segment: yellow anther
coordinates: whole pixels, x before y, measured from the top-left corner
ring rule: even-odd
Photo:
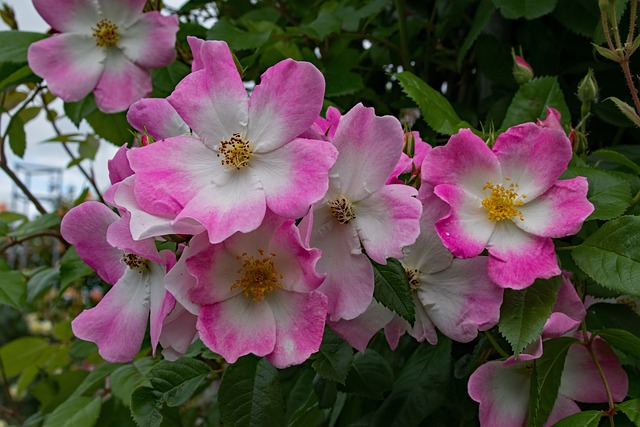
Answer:
[[[112,46],[116,44],[119,38],[118,27],[115,23],[107,19],[104,19],[99,22],[92,28],[94,37],[96,41],[97,46],[106,47]]]
[[[507,186],[502,184],[494,184],[489,181],[481,188],[485,191],[490,190],[489,196],[482,200],[482,205],[488,211],[488,220],[499,221],[506,220],[518,216],[521,221],[524,221],[523,213],[517,208],[525,203],[520,199],[525,199],[527,195],[523,195],[518,194],[519,187],[518,183],[511,183]],[[504,181],[510,181],[510,178],[504,177]]]
[[[253,147],[251,143],[243,138],[239,133],[234,133],[228,142],[227,140],[220,141],[220,144],[218,157],[223,157],[221,160],[222,165],[226,165],[234,168],[238,170],[248,165],[249,163],[250,156],[253,150]]]
[[[123,262],[132,270],[137,270],[140,274],[149,270],[149,261],[143,258],[131,253],[125,253],[122,258]]]
[[[351,219],[355,218],[352,209],[352,203],[343,196],[339,196],[328,204],[332,215],[340,224],[347,224]]]
[[[242,266],[238,271],[240,278],[234,282],[230,289],[240,288],[245,297],[250,298],[256,302],[260,302],[277,288],[282,288],[281,280],[283,276],[278,274],[273,262],[274,252],[267,256],[264,255],[264,250],[258,248],[259,257],[257,258],[247,254],[246,252],[236,258],[242,262]]]

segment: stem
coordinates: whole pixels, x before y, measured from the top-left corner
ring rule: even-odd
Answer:
[[[586,322],[582,321],[581,327],[583,336],[584,345],[589,353],[597,369],[604,386],[607,396],[609,408],[607,415],[610,421],[611,426],[614,427],[614,421],[613,417],[616,412],[615,404],[613,398],[611,390],[603,370],[595,354],[593,347],[593,343],[596,336],[594,335],[589,338],[589,335],[586,328]]]
[[[493,336],[490,331],[484,331],[485,336],[489,341],[492,345],[493,347],[501,356],[507,358],[511,356],[497,343],[497,342]]]
[[[623,70],[625,77],[626,82],[631,94],[634,104],[636,112],[640,113],[640,100],[638,97],[638,93],[634,83],[629,64],[629,56],[627,52],[624,59],[620,64]]]
[[[29,240],[40,237],[49,236],[54,237],[66,244],[66,242],[63,238],[60,233],[54,232],[45,231],[28,236],[21,239],[14,239],[0,248],[0,255],[4,253],[7,249],[11,247],[22,243]]]
[[[627,46],[629,47],[633,44],[635,33],[634,35],[636,21],[637,7],[637,0],[632,0],[631,4],[630,13],[629,28],[629,32],[627,38]]]
[[[554,248],[558,251],[565,250],[573,250],[578,247],[580,247],[577,245],[573,245],[575,246],[563,246]]]
[[[401,58],[404,69],[408,71],[412,71],[413,69],[410,62],[408,52],[407,32],[406,25],[406,19],[403,0],[394,0],[395,5],[398,16],[398,23],[400,40],[401,48]]]
[[[80,163],[75,164],[90,184],[101,202],[104,204],[105,202],[99,189],[98,188],[94,178],[84,169]],[[62,136],[62,132],[60,130],[57,126],[45,99],[43,94],[42,99],[43,103],[43,107],[46,113],[47,119],[51,124],[57,136]],[[66,142],[61,142],[62,146],[67,153],[72,161],[78,160],[69,148]]]
[[[602,10],[601,13],[601,20],[603,32],[606,41],[608,46],[611,51],[615,51],[616,49],[611,38],[610,29],[608,23],[608,15],[606,11],[607,10]]]
[[[9,385],[4,366],[1,355],[0,358],[0,369],[2,377],[3,387],[9,403],[12,409],[12,414],[16,420],[19,424],[23,424],[23,419],[14,400],[13,399],[10,392]]]

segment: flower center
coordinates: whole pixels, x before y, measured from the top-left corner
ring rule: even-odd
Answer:
[[[420,285],[420,278],[419,280],[420,271],[416,269],[410,269],[405,267],[405,271],[411,290],[416,291],[419,289]]]
[[[137,270],[140,274],[149,270],[149,261],[143,258],[131,253],[124,253],[122,259],[125,264],[132,270]]]
[[[220,164],[235,168],[238,170],[248,165],[251,154],[253,150],[253,147],[251,143],[243,138],[239,133],[234,133],[228,142],[227,140],[220,141],[220,144],[218,157],[223,157]]]
[[[352,209],[352,203],[343,196],[339,196],[329,203],[330,210],[333,217],[341,224],[347,224],[351,219],[355,218]]]
[[[104,19],[98,22],[96,26],[92,28],[94,37],[96,41],[97,46],[103,47],[107,47],[115,45],[119,38],[118,26],[108,19]]]
[[[272,258],[276,256],[272,252],[269,257],[264,255],[264,250],[258,248],[259,257],[257,258],[247,254],[246,252],[236,258],[242,262],[242,267],[237,271],[242,275],[231,287],[232,290],[236,288],[241,288],[245,297],[250,298],[255,302],[260,302],[277,288],[283,288],[280,280],[284,277],[278,274],[276,270]]]
[[[525,203],[520,199],[525,199],[526,195],[522,194],[518,194],[518,183],[508,183],[508,186],[501,184],[494,184],[488,181],[482,188],[484,191],[490,190],[490,194],[482,200],[482,205],[488,211],[488,220],[499,221],[506,220],[518,216],[521,221],[524,221],[523,213],[517,208]],[[504,177],[504,181],[510,181],[510,178]]]

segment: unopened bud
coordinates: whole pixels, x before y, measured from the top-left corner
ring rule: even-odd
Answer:
[[[15,17],[15,13],[13,9],[7,4],[3,2],[0,8],[0,17],[10,29],[14,30],[18,30],[18,26]]]
[[[593,70],[589,69],[586,75],[578,85],[577,94],[578,97],[581,102],[587,102],[596,101],[598,97],[598,85],[596,80],[593,74]]]
[[[523,85],[529,81],[534,77],[534,73],[532,67],[526,62],[522,56],[516,55],[512,49],[513,64],[512,73],[515,80],[519,85]]]

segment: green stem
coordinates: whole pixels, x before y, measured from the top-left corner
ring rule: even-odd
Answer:
[[[629,32],[627,38],[627,48],[633,44],[635,33],[634,34],[635,29],[637,12],[637,0],[632,0],[630,9]]]
[[[509,355],[498,343],[493,336],[490,331],[484,331],[485,336],[489,341],[492,345],[495,350],[503,357],[506,358],[510,357],[510,353]]]

